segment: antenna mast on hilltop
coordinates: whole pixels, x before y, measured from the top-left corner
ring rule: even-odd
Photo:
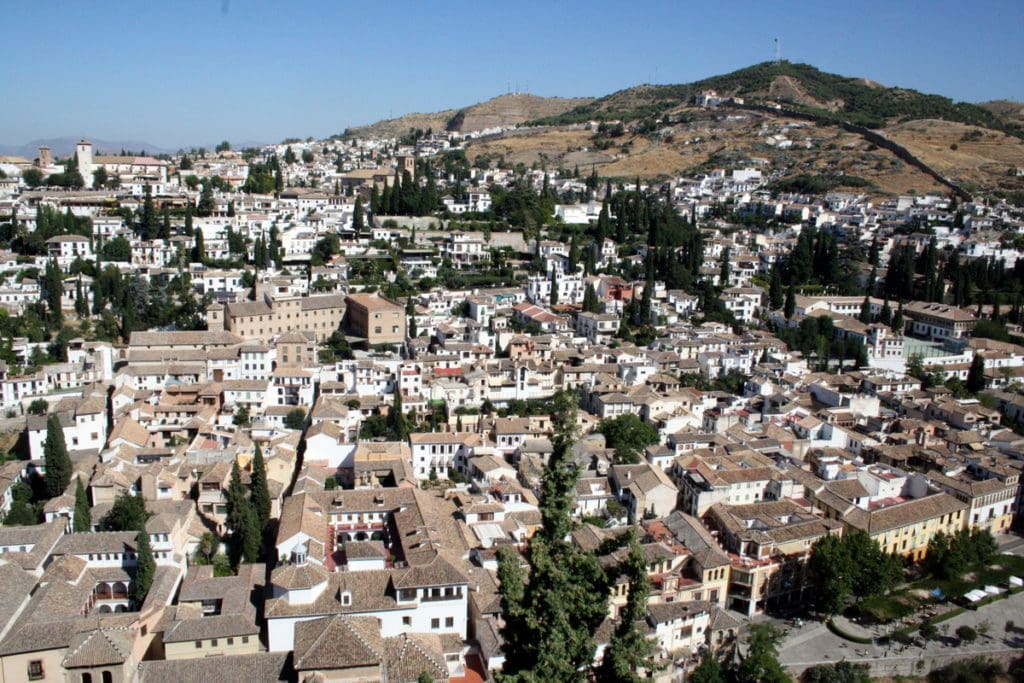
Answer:
[[[775,46],[775,57],[774,61],[775,65],[779,65],[781,62],[781,44],[780,40],[777,36],[774,40]]]

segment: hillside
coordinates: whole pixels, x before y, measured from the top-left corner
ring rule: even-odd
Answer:
[[[467,142],[466,153],[471,162],[483,155],[506,164],[544,165],[570,172],[578,168],[582,175],[594,169],[601,177],[628,180],[637,176],[655,180],[690,175],[716,168],[734,168],[763,160],[783,177],[805,174],[828,176],[836,183],[875,195],[949,192],[932,178],[857,134],[835,126],[817,126],[808,122],[766,112],[700,109],[695,107],[677,107],[667,111],[670,122],[651,130],[638,126],[612,137],[578,126],[521,128],[499,136]],[[1010,168],[1024,167],[1024,140],[985,128],[941,120],[924,120],[892,125],[883,132],[944,174],[972,189],[1013,191],[1024,189],[1024,179],[1010,174]],[[784,138],[788,144],[773,143],[773,138]]]
[[[725,74],[682,85],[644,85],[616,92],[557,116],[548,117],[532,122],[540,124],[566,124],[595,119],[600,120],[620,119],[628,121],[662,116],[671,109],[691,103],[695,94],[705,90],[714,90],[725,96],[741,97],[750,104],[769,101],[785,104],[791,108],[873,128],[881,128],[900,121],[922,119],[938,119],[974,125],[1018,135],[1024,134],[1019,122],[1009,120],[987,108],[967,103],[955,103],[948,98],[907,89],[886,87],[869,80],[826,73],[806,64],[783,63],[766,62]]]
[[[361,127],[350,128],[345,131],[346,136],[359,137],[398,137],[407,133],[412,129],[440,131],[446,130],[463,132],[478,131],[496,127],[511,127],[534,119],[558,116],[577,107],[590,103],[590,98],[551,98],[525,94],[507,94],[460,109],[452,109],[434,113],[415,113]]]
[[[992,101],[979,103],[979,106],[1008,121],[1020,125],[1024,125],[1024,103],[1007,100],[996,100]]]

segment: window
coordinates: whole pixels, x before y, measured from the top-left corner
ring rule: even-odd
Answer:
[[[242,636],[242,642],[243,644],[247,644],[249,641],[249,636]]]
[[[412,622],[411,616],[403,616],[402,619],[403,626],[411,626]]]
[[[216,647],[218,644],[218,640],[216,639],[212,639],[211,642],[211,646]]]
[[[108,670],[104,670],[101,675],[102,683],[113,683],[113,677],[112,672]]]
[[[229,647],[230,646],[234,644],[234,639],[231,637],[230,637],[226,639],[226,643]]]
[[[44,677],[43,663],[42,660],[31,660],[28,664],[27,671],[29,680],[35,680],[40,679]]]
[[[431,620],[431,628],[436,630],[440,628],[440,619],[438,618],[434,618],[432,619]]]
[[[452,617],[446,617],[445,622],[445,627],[448,628],[452,628],[454,625],[454,618]]]
[[[202,647],[202,642],[201,640],[197,640],[196,642],[195,640],[195,648],[197,649],[201,649]]]

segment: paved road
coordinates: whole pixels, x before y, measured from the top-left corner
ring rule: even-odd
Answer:
[[[1017,555],[1024,555],[1024,537],[1016,533],[1001,534],[997,538],[999,543],[1000,549],[1003,553],[1009,553]]]
[[[967,611],[939,625],[941,640],[926,643],[925,647],[892,645],[884,646],[873,644],[865,645],[849,642],[832,633],[821,622],[810,622],[799,628],[789,627],[789,632],[779,647],[779,660],[786,667],[799,667],[841,661],[860,661],[903,659],[918,659],[926,655],[936,654],[961,653],[965,656],[997,652],[1024,645],[1024,593],[1019,593],[1004,600],[999,600],[981,607],[976,611]],[[977,630],[984,623],[988,623],[989,631],[988,637],[979,637],[975,643],[958,645],[954,633],[959,626],[968,625]],[[1016,631],[1007,633],[1004,628],[1007,620],[1015,620],[1018,624]]]

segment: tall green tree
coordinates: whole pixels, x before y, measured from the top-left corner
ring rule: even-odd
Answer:
[[[605,418],[598,424],[598,431],[605,437],[606,447],[614,449],[617,463],[626,464],[635,464],[640,462],[646,447],[659,442],[659,435],[657,429],[634,414],[629,413],[611,418]]]
[[[777,644],[781,639],[782,633],[773,626],[766,624],[755,624],[750,627],[749,646],[747,654],[740,664],[736,671],[736,680],[740,683],[791,683],[792,679],[786,672],[778,660]]]
[[[235,534],[235,539],[237,547],[234,565],[241,561],[248,563],[256,563],[259,559],[262,535],[257,514],[250,501],[245,501],[240,509],[239,524]]]
[[[132,592],[132,599],[139,608],[143,604],[152,585],[156,570],[156,566],[148,533],[143,529],[139,529],[135,537],[136,549],[136,564],[135,579]]]
[[[629,544],[630,551],[624,568],[629,580],[629,591],[626,604],[619,616],[619,620],[600,665],[595,671],[597,681],[604,683],[638,683],[646,678],[639,675],[642,670],[650,670],[653,664],[651,660],[653,646],[639,625],[645,619],[647,612],[647,601],[650,590],[650,583],[643,551],[633,531]]]
[[[246,490],[241,478],[241,471],[236,460],[232,465],[228,488],[226,492],[226,524],[230,529],[235,530],[240,526],[242,514],[242,510],[247,503]]]
[[[403,411],[401,390],[395,387],[393,403],[388,412],[386,418],[387,427],[390,438],[396,441],[405,441],[408,437],[410,430],[408,425],[408,421]]]
[[[722,253],[720,265],[718,286],[722,288],[727,288],[730,286],[731,268],[730,260],[731,258],[731,249],[727,246]]]
[[[785,299],[783,311],[787,320],[791,320],[795,312],[796,304],[795,286],[791,283],[787,289]]]
[[[146,509],[145,500],[142,496],[137,496],[124,492],[117,496],[110,510],[99,522],[100,529],[107,531],[126,531],[143,529],[149,516]]]
[[[46,440],[44,446],[44,456],[45,474],[44,478],[46,494],[50,499],[62,495],[69,485],[72,474],[72,463],[67,451],[63,430],[57,415],[52,413],[47,420]]]
[[[191,262],[196,263],[205,263],[206,257],[204,239],[202,229],[195,231],[194,238],[194,244],[191,255]]]
[[[89,502],[87,493],[82,481],[81,477],[76,477],[76,486],[73,528],[74,533],[87,532],[91,530],[91,515]]]
[[[967,390],[973,394],[976,394],[984,389],[986,384],[984,372],[984,360],[980,355],[976,353],[969,368],[965,384]]]
[[[270,517],[271,507],[271,500],[268,485],[266,467],[261,447],[256,443],[252,466],[250,486],[250,499],[261,529],[265,528]]]
[[[48,314],[52,327],[59,327],[62,321],[62,309],[61,302],[63,294],[63,274],[55,260],[49,259],[45,265],[43,285]]]
[[[365,227],[364,211],[361,197],[357,197],[354,205],[352,223],[353,230],[357,235],[363,231]]]
[[[600,302],[593,285],[588,283],[584,295],[582,306],[582,310],[585,312],[595,313],[595,314],[600,312]]]
[[[568,540],[577,472],[572,457],[572,447],[576,439],[577,398],[570,392],[559,392],[553,399],[553,449],[542,479],[540,504],[542,525],[530,540],[526,556],[531,578],[526,582],[518,553],[503,547],[499,554],[499,578],[505,624],[502,630],[506,660],[499,680],[528,682],[555,681],[585,681],[594,653],[593,635],[607,615],[608,581],[596,557],[581,550]]]
[[[773,311],[777,311],[783,307],[785,300],[785,291],[783,286],[781,269],[777,263],[772,266],[770,273],[769,286],[769,308]]]
[[[689,678],[689,683],[726,683],[721,664],[714,655],[709,653],[704,657],[699,665],[694,669]]]

